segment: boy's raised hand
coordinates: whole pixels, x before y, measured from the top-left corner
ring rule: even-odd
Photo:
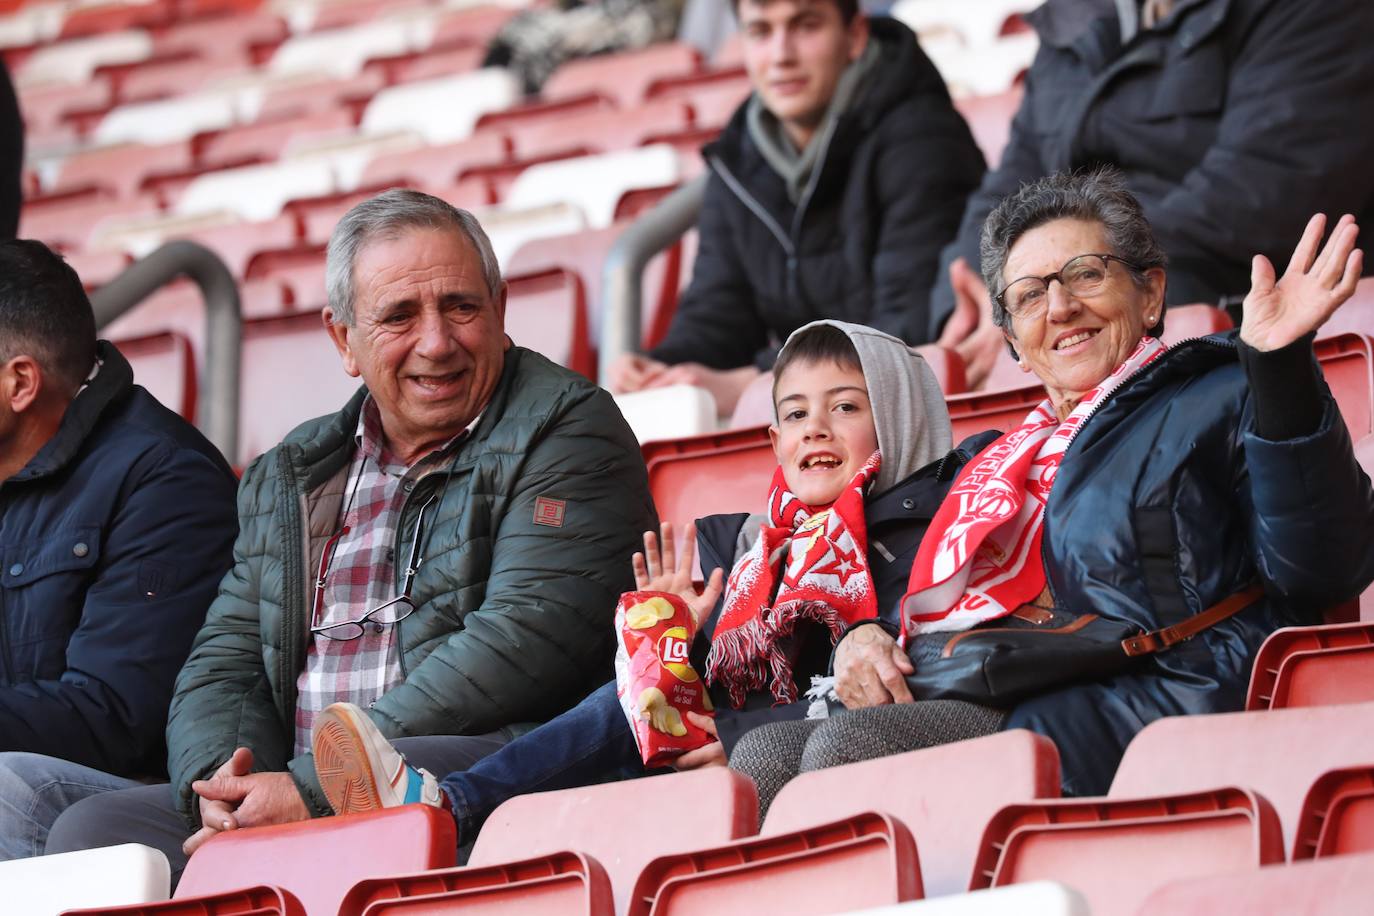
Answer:
[[[681,597],[691,612],[698,628],[714,607],[723,590],[724,572],[719,568],[713,571],[702,593],[698,595],[693,585],[692,572],[696,543],[695,524],[686,525],[683,535],[683,544],[680,556],[676,550],[672,524],[664,521],[661,526],[661,537],[651,530],[644,533],[644,551],[634,553],[632,561],[637,590],[667,592]]]

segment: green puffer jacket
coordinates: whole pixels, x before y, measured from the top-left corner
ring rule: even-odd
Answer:
[[[608,393],[533,352],[512,346],[496,389],[474,433],[459,448],[412,593],[418,609],[396,626],[405,681],[377,700],[369,715],[387,737],[439,734],[478,734],[550,717],[570,707],[609,676],[614,605],[621,592],[634,586],[629,557],[657,522],[638,445]],[[361,390],[340,413],[305,423],[248,467],[237,498],[241,526],[233,561],[176,684],[167,731],[171,780],[188,823],[199,826],[190,783],[212,774],[241,745],[253,749],[257,771],[290,771],[314,815],[329,813],[309,753],[293,759],[297,678],[305,665],[312,579],[326,540],[335,531],[365,391]],[[397,558],[406,557],[418,507],[445,480],[442,472],[429,475],[411,493],[398,526]]]

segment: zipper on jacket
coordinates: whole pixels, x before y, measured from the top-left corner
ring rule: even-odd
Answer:
[[[300,550],[305,541],[300,504],[305,495],[298,491],[298,481],[287,448],[278,451],[277,460],[280,484],[283,488],[282,506],[285,540],[289,548],[283,550],[283,619],[281,629],[282,650],[279,662],[280,712],[294,734],[298,675],[303,668],[302,641],[311,621],[305,611],[304,567],[309,556],[301,557]]]
[[[795,262],[796,256],[795,245],[777,221],[743,186],[717,156],[711,156],[710,163],[716,169],[727,186],[741,201],[773,234],[788,256],[789,264]]]
[[[1139,380],[1158,367],[1167,363],[1173,355],[1181,351],[1182,343],[1180,347],[1171,349],[1151,363],[1141,367],[1125,379],[1106,397],[1096,405],[1083,420],[1074,436],[1075,442],[1083,435],[1084,430],[1100,411],[1104,405],[1126,389],[1129,385]],[[1046,500],[1041,529],[1042,533],[1041,562],[1045,572],[1046,586],[1050,593],[1052,606],[1057,608],[1060,606],[1049,572],[1047,546],[1050,540],[1048,536],[1049,501],[1053,496],[1053,489]],[[1203,345],[1225,350],[1239,350],[1233,340],[1218,340],[1211,337],[1195,338],[1185,343]]]

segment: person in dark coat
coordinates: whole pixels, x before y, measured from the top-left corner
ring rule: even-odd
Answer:
[[[932,523],[916,559],[903,609],[902,637],[953,631],[1047,610],[1100,615],[1153,634],[1238,596],[1239,612],[1105,680],[1056,685],[1010,708],[1006,728],[1028,728],[1052,738],[1059,750],[1065,794],[1105,793],[1128,742],[1147,723],[1165,716],[1241,710],[1256,651],[1275,627],[1319,623],[1323,609],[1357,596],[1374,578],[1374,490],[1354,458],[1350,436],[1312,354],[1313,333],[1355,289],[1362,261],[1354,219],[1345,216],[1322,247],[1324,218],[1313,217],[1280,280],[1268,258],[1256,255],[1241,329],[1166,348],[1157,340],[1165,319],[1165,257],[1140,206],[1113,172],[1045,177],[1008,198],[990,215],[983,232],[982,265],[1005,341],[1046,388],[1047,401],[968,464]],[[921,746],[920,703],[879,706],[845,701],[850,708],[799,742],[769,726],[746,735],[733,756],[778,762],[783,747],[805,747],[807,759],[833,765]]]
[[[805,513],[790,524],[833,518],[846,491],[861,510],[867,559],[856,563],[872,586],[873,605],[853,614],[895,616],[916,546],[959,465],[986,440],[980,439],[949,452],[949,419],[931,370],[899,340],[867,328],[823,320],[792,334],[777,364],[779,408],[773,439],[780,466],[774,480],[769,506],[805,505]],[[337,812],[344,813],[418,800],[448,805],[457,820],[459,843],[472,842],[486,817],[505,799],[528,792],[587,785],[609,778],[643,776],[646,771],[615,682],[610,682],[572,710],[473,765],[442,780],[408,765],[399,786],[349,780],[366,766],[376,773],[399,771],[400,757],[356,708],[340,704],[325,712],[331,723],[317,723],[314,739],[316,759],[331,761],[331,775],[321,779]],[[731,608],[745,607],[747,618],[757,622],[764,607],[775,620],[785,604],[780,586],[755,605],[744,598],[740,570],[750,556],[774,554],[760,545],[763,538],[786,537],[767,516],[739,514],[702,518],[696,529],[707,587],[699,597],[691,587],[691,543],[674,560],[672,527],[664,525],[661,553],[653,532],[645,533],[645,554],[635,557],[638,589],[678,595],[703,622],[692,648],[693,667],[706,675],[714,698],[715,719],[688,713],[689,721],[718,738],[675,759],[679,770],[722,764],[740,735],[761,723],[801,718],[807,711],[806,691],[813,676],[824,674],[840,628],[806,620],[791,632],[789,674],[736,695],[739,678],[712,676],[723,633],[732,628]],[[797,559],[817,556],[807,535],[789,539],[788,573]],[[843,538],[831,542],[834,526],[825,529],[827,550],[845,551]],[[730,586],[722,592],[723,572],[733,569]],[[853,574],[839,584],[860,585]],[[823,566],[832,555],[824,552],[816,563]],[[850,487],[857,474],[864,484]]]
[[[1237,302],[1248,290],[1250,256],[1260,252],[1278,264],[1312,212],[1347,209],[1369,223],[1374,217],[1374,133],[1361,115],[1374,109],[1374,57],[1367,48],[1374,29],[1374,5],[1365,0],[1334,0],[1306,13],[1278,0],[1052,0],[1026,17],[1040,37],[1040,50],[1026,78],[1026,91],[999,167],[988,173],[968,204],[956,240],[946,251],[931,299],[932,335],[964,354],[973,382],[987,374],[1002,347],[980,271],[978,245],[983,221],[996,204],[1023,184],[1056,172],[1103,165],[1117,166],[1141,206],[1170,262],[1167,301],[1171,304]]]
[[[97,340],[91,305],[75,272],[39,241],[0,241],[0,565],[0,606],[5,614],[0,665],[0,859],[41,853],[48,827],[62,808],[98,785],[138,785],[137,780],[166,774],[165,726],[174,681],[230,561],[237,525],[234,475],[219,452],[189,424],[136,385],[129,364],[110,343]]]
[[[22,170],[24,155],[24,127],[15,93],[4,61],[0,58],[0,240],[14,239],[17,235],[22,197]]]
[[[933,282],[940,250],[953,238],[966,200],[984,172],[984,160],[964,121],[954,109],[942,78],[906,26],[892,19],[863,17],[852,0],[744,0],[737,4],[745,61],[754,90],[716,141],[702,151],[710,171],[698,224],[700,243],[689,288],[685,290],[664,340],[646,355],[626,355],[612,367],[611,386],[624,392],[679,383],[699,384],[714,393],[720,413],[729,413],[749,380],[771,367],[780,341],[804,323],[827,317],[868,325],[915,344],[930,341],[926,294]]]

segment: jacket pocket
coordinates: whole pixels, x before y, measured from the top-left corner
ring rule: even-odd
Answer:
[[[101,555],[100,530],[98,526],[80,526],[6,547],[0,562],[0,588],[3,592],[5,646],[9,660],[8,671],[11,682],[58,677],[65,668],[65,646],[81,616],[92,570],[97,566]]]
[[[1190,52],[1171,55],[1160,70],[1157,84],[1145,111],[1146,120],[1164,120],[1182,117],[1195,117],[1210,113],[1219,113],[1225,102],[1227,70],[1220,45],[1210,44],[1195,48]]]

